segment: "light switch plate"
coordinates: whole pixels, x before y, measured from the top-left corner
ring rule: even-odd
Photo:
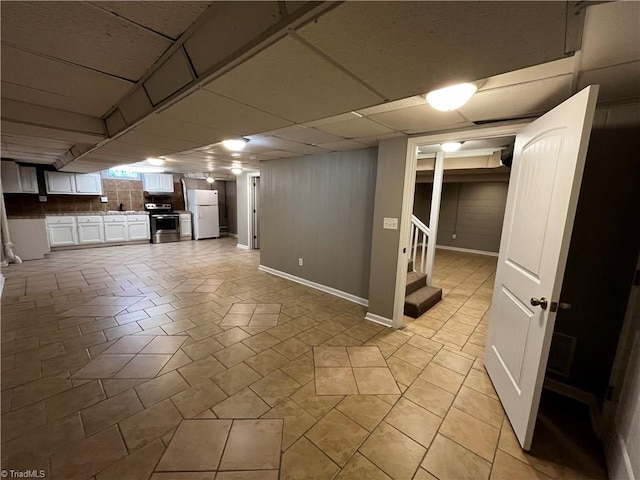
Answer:
[[[43,203],[47,202],[47,196],[44,195],[42,196],[37,197],[39,198],[39,202]]]
[[[398,219],[396,218],[392,218],[384,217],[383,222],[383,229],[387,229],[396,230],[398,229]]]
[[[106,196],[101,196],[100,199],[101,203],[108,203],[108,197]]]

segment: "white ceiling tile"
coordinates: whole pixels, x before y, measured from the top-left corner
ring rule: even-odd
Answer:
[[[230,136],[230,132],[224,132],[203,126],[199,124],[182,121],[169,116],[165,116],[163,111],[147,118],[135,128],[139,131],[184,140],[205,145],[219,142]]]
[[[387,134],[379,135],[354,138],[352,140],[365,145],[374,146],[378,145],[379,141],[387,139],[405,136],[405,134],[401,132],[395,132]]]
[[[96,144],[105,139],[104,135],[93,134],[89,133],[44,127],[40,126],[14,122],[5,120],[2,120],[1,125],[2,134],[9,133],[20,135],[29,136],[41,139],[49,139],[67,142],[76,143]]]
[[[239,50],[241,50],[274,25],[281,20],[280,11],[280,5],[274,1],[227,1],[225,2],[216,2],[212,7],[213,11],[194,33],[185,41],[184,45],[196,72],[200,75],[222,63],[227,59],[236,57]]]
[[[243,136],[259,133],[292,124],[291,122],[203,89],[199,89],[163,111],[164,115],[169,117],[200,124],[207,127]]]
[[[469,127],[475,125],[471,122],[465,122],[457,123],[457,124],[437,126],[433,126],[428,129],[423,129],[407,130],[402,133],[409,135],[417,135],[429,133],[434,132],[449,130],[451,131],[459,129],[466,127]]]
[[[143,1],[101,1],[92,3],[98,7],[114,13],[119,16],[175,39],[176,39],[207,9],[211,2],[199,1],[176,1],[172,2],[166,1],[147,2]]]
[[[636,126],[640,126],[640,106],[637,102],[629,105],[616,105],[610,106],[607,110],[605,126],[610,128],[613,127],[627,127],[632,125]]]
[[[184,49],[179,48],[157,68],[153,72],[148,79],[144,81],[144,88],[151,101],[155,106],[189,84],[194,80],[194,76]]]
[[[598,97],[598,102],[640,98],[640,61],[636,61],[593,70],[580,72],[578,80],[578,90],[590,85],[600,85]]]
[[[176,139],[160,135],[156,135],[138,130],[135,128],[117,138],[123,141],[135,144],[151,146],[156,146],[161,148],[165,148],[171,151],[182,151],[191,149],[199,146],[199,143]]]
[[[298,125],[275,131],[267,132],[269,135],[297,142],[314,145],[342,140],[344,138],[334,135],[313,128]]]
[[[128,81],[74,65],[13,48],[8,45],[2,44],[2,96],[15,98],[11,95],[27,95],[31,97],[15,99],[39,103],[43,105],[98,117],[104,115],[134,84]]]
[[[344,151],[360,149],[367,148],[371,145],[362,144],[352,140],[342,140],[337,142],[324,143],[318,144],[319,147],[324,148],[328,150],[335,151]]]
[[[357,110],[358,113],[365,116],[370,116],[374,114],[382,113],[426,104],[425,96],[412,96],[399,100],[385,103],[371,107]]]
[[[564,2],[345,2],[297,30],[300,35],[335,61],[391,100],[422,94],[433,89],[464,81],[471,81],[564,57],[566,10]]]
[[[5,150],[7,151],[3,151],[3,158],[7,159],[11,159],[27,163],[42,164],[50,165],[55,163],[60,158],[57,156],[39,153],[37,150],[28,153],[17,151]]]
[[[432,128],[438,128],[465,122],[465,120],[457,111],[449,112],[442,112],[436,110],[424,102],[421,105],[417,106],[370,115],[367,117],[394,130],[402,131],[415,130],[422,130],[427,131]]]
[[[325,59],[294,39],[286,37],[257,54],[234,69],[208,84],[206,88],[280,117],[299,123],[306,122],[343,112],[365,107],[380,103],[381,98]]]
[[[272,159],[283,158],[289,158],[298,157],[302,155],[298,153],[297,153],[279,150],[274,150],[266,152],[265,151],[265,155],[272,157]]]
[[[300,143],[272,136],[255,136],[250,138],[250,142],[263,147],[269,147],[274,150],[282,150],[300,154],[304,154],[325,153],[326,150],[318,147]],[[263,152],[268,154],[270,152]]]
[[[176,152],[162,147],[135,144],[123,141],[117,138],[94,151],[109,154],[124,154],[130,156],[134,156],[138,157],[140,161],[144,160],[149,157],[155,157]]]
[[[379,124],[366,118],[362,117],[363,118],[354,118],[350,120],[320,126],[317,128],[326,132],[346,138],[351,138],[373,136],[388,134],[393,132],[393,130]]]
[[[546,112],[557,105],[570,96],[571,74],[537,81],[479,92],[474,95],[469,102],[459,109],[466,118],[473,121],[495,120],[531,116]]]
[[[588,70],[628,62],[640,59],[640,35],[638,31],[640,20],[640,3],[636,1],[626,1],[622,2],[608,2],[603,4],[589,6],[586,13],[583,32],[583,38],[580,70]]]
[[[351,112],[345,113],[320,119],[309,122],[304,122],[303,125],[309,127],[317,128],[323,125],[331,124],[349,120],[356,118],[361,118],[362,115]]]
[[[481,81],[477,82],[480,91],[539,80],[573,73],[574,68],[575,56],[562,59],[506,73],[490,77]]]
[[[166,50],[172,41],[143,27],[84,2],[7,2],[2,9],[2,41],[7,44],[103,72],[136,82]]]

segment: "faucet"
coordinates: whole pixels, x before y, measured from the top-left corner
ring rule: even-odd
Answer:
[[[124,211],[124,205],[125,204],[121,203],[119,205],[119,211]]]

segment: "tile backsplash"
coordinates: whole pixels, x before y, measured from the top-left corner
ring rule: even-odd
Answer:
[[[184,204],[181,182],[174,182],[174,194],[170,196],[144,196],[142,181],[136,180],[109,179],[102,178],[103,195],[109,199],[107,203],[100,203],[100,196],[64,195],[46,194],[48,202],[40,202],[37,194],[5,194],[7,216],[35,215],[51,213],[92,212],[101,212],[118,209],[121,202],[125,210],[144,210],[144,202],[157,202],[172,203],[174,210],[184,210]],[[45,192],[44,185],[40,184],[40,191]]]

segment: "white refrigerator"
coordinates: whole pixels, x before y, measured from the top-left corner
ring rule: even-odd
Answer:
[[[219,227],[218,204],[218,190],[188,190],[188,209],[193,213],[193,238],[196,240],[210,238],[218,238],[220,235]]]

